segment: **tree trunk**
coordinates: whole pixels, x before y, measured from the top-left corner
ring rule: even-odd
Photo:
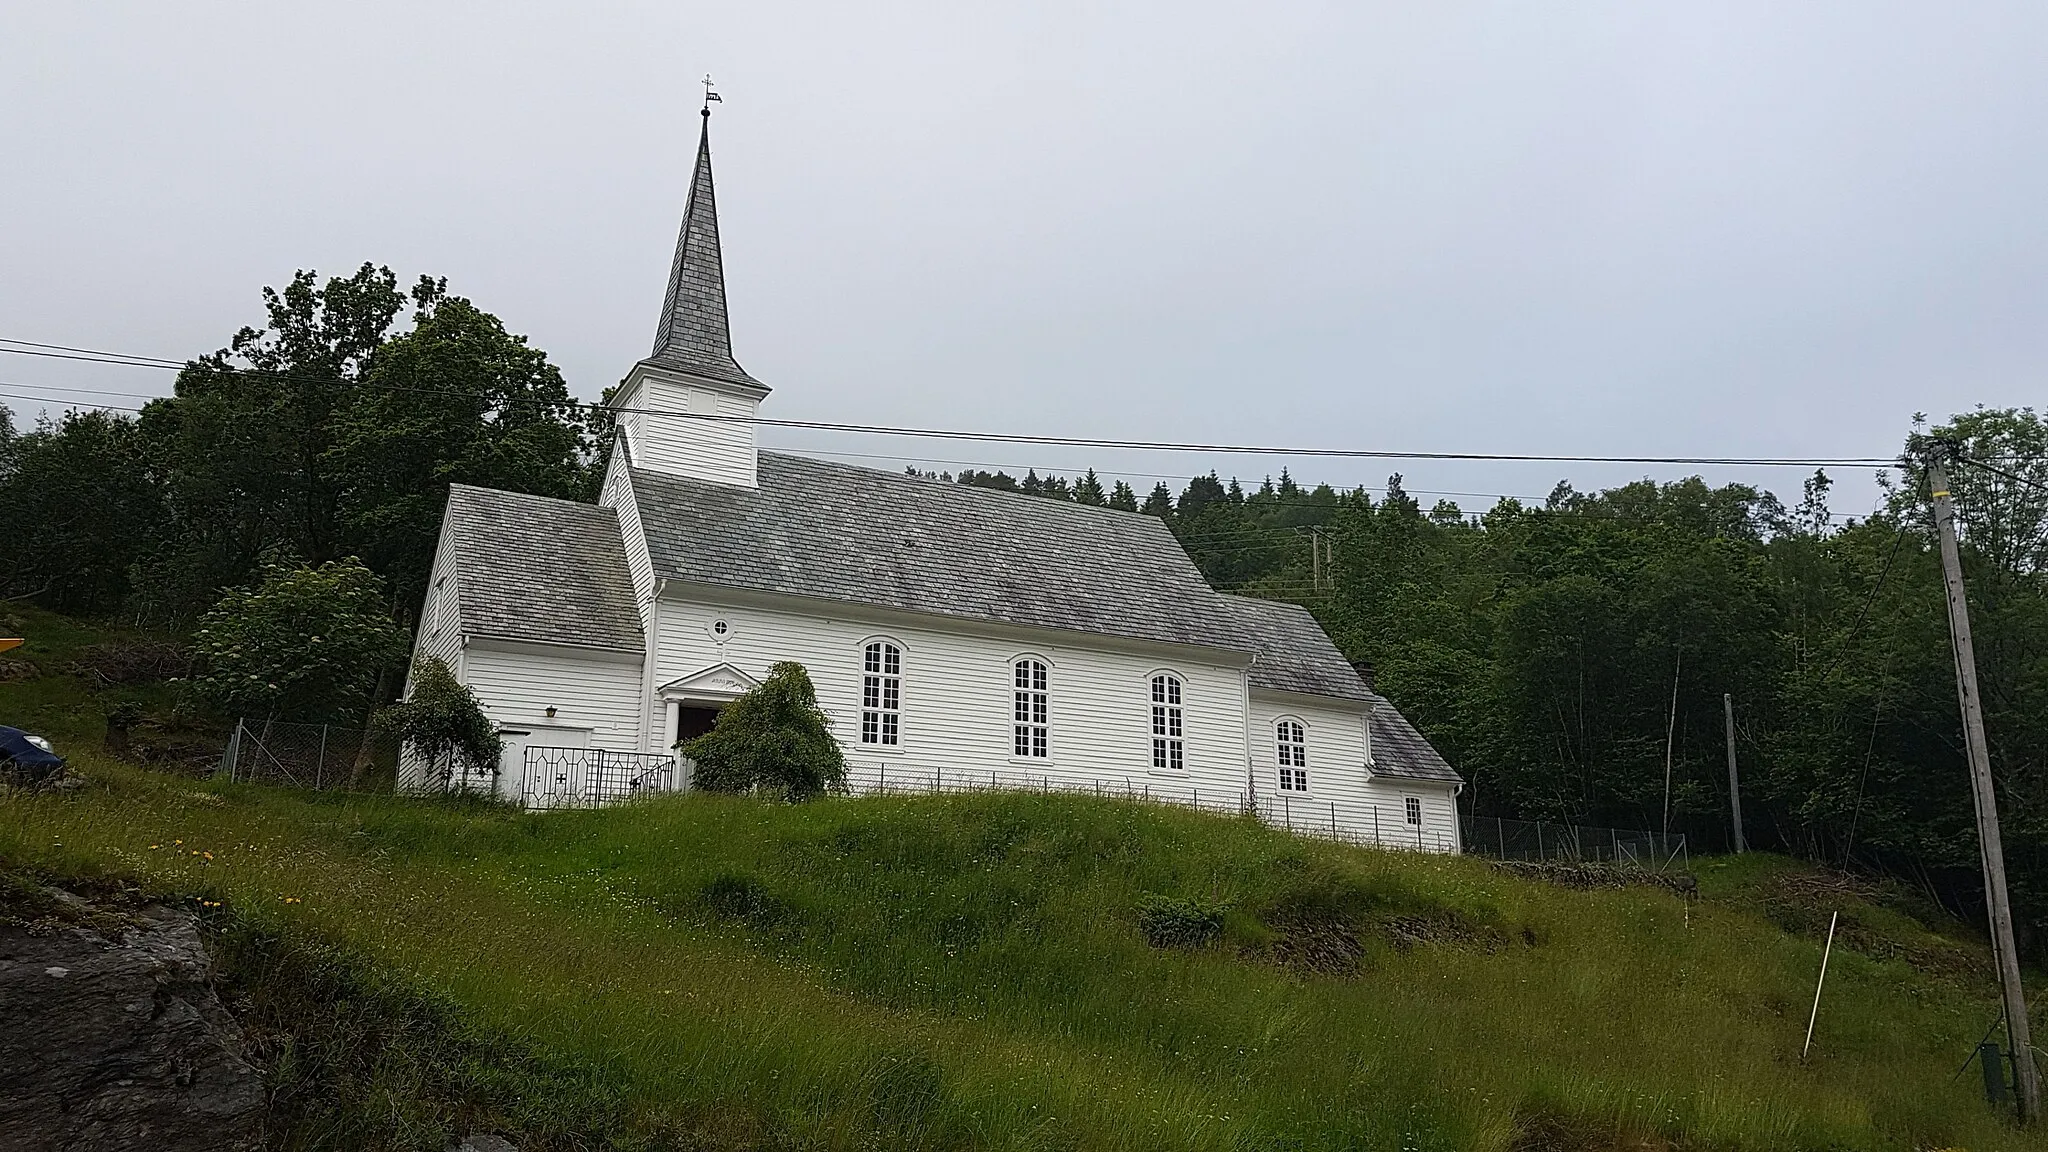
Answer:
[[[379,668],[377,680],[370,698],[369,710],[365,717],[357,752],[350,774],[350,788],[359,788],[368,775],[370,769],[376,717],[380,709],[391,703],[390,697],[395,696],[390,666]]]

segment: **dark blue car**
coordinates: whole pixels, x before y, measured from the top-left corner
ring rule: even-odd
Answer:
[[[57,754],[46,739],[12,727],[0,726],[0,776],[18,783],[35,784],[58,775],[65,765],[65,759]]]

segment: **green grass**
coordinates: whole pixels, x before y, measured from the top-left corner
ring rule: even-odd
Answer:
[[[21,681],[0,675],[0,725],[22,728],[61,743],[67,754],[78,748],[97,749],[103,744],[108,713],[121,704],[133,705],[150,716],[181,729],[206,726],[204,721],[191,715],[180,685],[157,682],[95,688],[87,679],[69,670],[93,645],[165,638],[136,630],[81,621],[21,603],[0,603],[0,636],[24,638],[25,644],[0,655],[0,663],[29,662],[41,674]]]
[[[1998,1009],[1980,948],[1873,900],[1828,892],[1787,861],[1761,856],[1703,862],[1700,901],[1647,887],[1582,892],[1501,874],[1476,860],[1369,851],[1299,840],[1243,821],[1089,798],[1007,795],[826,801],[797,807],[697,794],[603,812],[522,814],[479,804],[295,793],[180,778],[91,760],[83,792],[0,799],[0,863],[50,876],[130,878],[149,890],[215,899],[230,974],[270,1002],[275,1027],[346,1004],[354,1035],[398,1035],[414,1071],[380,1080],[383,1106],[397,1109],[409,1082],[432,1099],[406,1124],[365,1125],[331,1111],[296,1146],[435,1148],[456,1125],[502,1126],[549,1146],[1096,1149],[2015,1148],[2030,1146],[1982,1103],[1977,1073],[1951,1078]],[[1810,1060],[1798,1058],[1829,903],[1846,912]],[[1199,927],[1192,950],[1150,947],[1140,920],[1162,908]]]

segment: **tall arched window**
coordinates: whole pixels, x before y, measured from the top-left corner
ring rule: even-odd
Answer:
[[[900,744],[901,688],[901,649],[887,641],[872,641],[865,646],[862,694],[861,743],[893,746]]]
[[[1182,708],[1182,683],[1177,676],[1160,672],[1151,678],[1151,698],[1153,769],[1161,771],[1180,772],[1185,770],[1184,734]]]
[[[1043,759],[1049,757],[1049,681],[1047,665],[1038,659],[1027,657],[1014,662],[1014,753],[1015,757]]]
[[[1308,791],[1307,748],[1304,726],[1297,719],[1280,719],[1276,725],[1276,741],[1279,776],[1278,789],[1287,792],[1304,792]]]

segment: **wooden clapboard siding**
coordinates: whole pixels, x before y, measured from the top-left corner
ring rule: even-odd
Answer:
[[[547,726],[590,730],[590,746],[613,751],[637,751],[639,742],[641,669],[639,657],[605,653],[584,653],[565,648],[551,649],[538,645],[472,641],[466,653],[466,682],[489,718],[500,727]],[[548,707],[557,709],[554,718],[545,715]]]
[[[680,414],[745,418],[757,415],[758,402],[701,384],[691,384],[659,375],[638,366],[619,403],[628,410],[619,419],[627,431],[637,467],[668,474],[748,487],[756,486],[757,452],[755,426],[744,419],[690,419]]]
[[[885,624],[857,617],[664,599],[662,603],[655,682],[669,682],[723,661],[759,678],[777,661],[803,663],[840,738],[857,785],[865,786],[885,774],[906,783],[916,779],[992,780],[1012,786],[1040,779],[1054,787],[1106,786],[1173,795],[1204,788],[1214,800],[1240,794],[1245,784],[1244,689],[1242,669],[1174,654],[980,633],[955,621]],[[890,639],[903,649],[903,743],[894,750],[859,743],[863,645],[871,639]],[[1045,760],[1013,756],[1013,661],[1027,654],[1045,660],[1050,670],[1051,756]],[[1151,768],[1149,676],[1164,669],[1183,679],[1186,773],[1159,774]],[[731,640],[715,643],[710,626],[718,618],[729,622]]]

